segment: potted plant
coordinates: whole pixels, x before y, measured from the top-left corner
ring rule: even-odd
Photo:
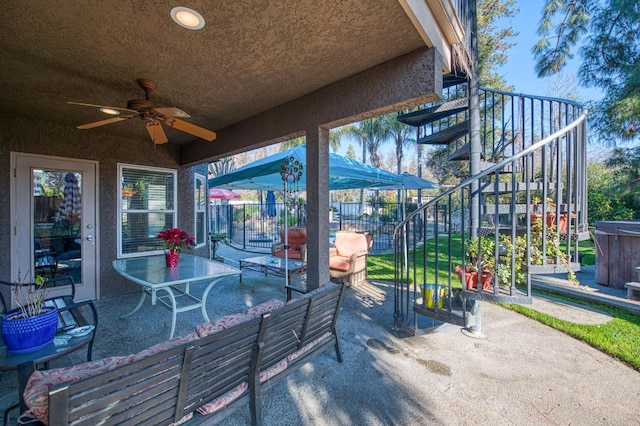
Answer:
[[[14,354],[33,352],[50,344],[54,339],[58,323],[58,309],[54,306],[45,306],[46,288],[44,284],[47,278],[37,275],[33,282],[24,282],[19,278],[17,283],[10,283],[18,308],[8,313],[2,320],[1,335],[9,353]]]
[[[212,252],[211,253],[211,258],[217,261],[222,261],[224,260],[220,257],[216,255],[218,243],[221,242],[226,242],[227,237],[226,233],[222,233],[210,232],[210,236],[211,248]]]
[[[456,266],[455,271],[463,286],[469,289],[477,289],[479,278],[483,290],[489,290],[492,286],[493,277],[495,274],[495,242],[493,238],[482,238],[474,237],[469,240],[465,248],[466,257],[470,260],[464,267],[464,272],[462,266]]]
[[[546,201],[547,209],[545,222],[547,226],[557,225],[558,232],[566,232],[567,227],[568,223],[568,219],[566,214],[560,214],[559,217],[556,217],[556,205],[552,198],[547,198]],[[532,226],[538,219],[542,220],[542,216],[540,206],[541,200],[539,197],[535,197],[532,199],[533,207],[533,213],[530,214],[531,222]]]
[[[156,236],[164,241],[165,249],[166,263],[167,267],[175,267],[178,265],[180,252],[184,248],[191,249],[194,244],[195,246],[195,240],[193,236],[191,236],[185,231],[178,228],[171,229],[162,231]]]
[[[542,265],[545,257],[552,260],[557,259],[559,263],[563,264],[567,270],[568,281],[578,285],[578,282],[575,273],[570,266],[568,257],[565,251],[560,248],[560,240],[558,234],[558,230],[555,224],[547,225],[543,236],[542,218],[539,218],[532,224],[529,242],[530,256],[530,261],[531,265]],[[526,253],[525,249],[527,244],[524,236],[520,236],[523,241],[516,245],[523,247],[519,252]],[[520,259],[524,261],[527,259]]]

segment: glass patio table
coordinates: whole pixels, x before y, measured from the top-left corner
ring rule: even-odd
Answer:
[[[241,271],[225,264],[202,257],[182,254],[177,267],[167,268],[164,255],[149,256],[114,260],[112,264],[114,268],[120,275],[141,286],[143,290],[137,306],[130,312],[120,318],[129,317],[139,310],[145,299],[146,294],[150,294],[152,306],[158,302],[172,311],[172,325],[169,339],[173,337],[175,331],[176,319],[178,313],[200,308],[205,322],[209,321],[206,309],[206,299],[212,287],[223,278],[240,275]],[[201,281],[209,281],[200,299],[190,293],[190,284]],[[161,291],[167,294],[158,295]]]

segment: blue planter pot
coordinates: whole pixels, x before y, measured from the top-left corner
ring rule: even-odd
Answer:
[[[7,348],[7,352],[11,354],[21,354],[35,351],[45,347],[53,341],[56,332],[58,321],[58,309],[54,307],[35,317],[20,318],[21,311],[9,313],[2,319],[1,336]]]

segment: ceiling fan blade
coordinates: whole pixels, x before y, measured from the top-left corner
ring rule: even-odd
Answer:
[[[167,137],[159,121],[156,120],[146,121],[146,128],[152,141],[156,144],[163,144],[168,142]]]
[[[109,124],[121,121],[126,120],[135,116],[136,115],[130,115],[126,116],[119,116],[106,119],[86,124],[77,126],[78,129],[89,129]]]
[[[216,133],[212,131],[178,119],[171,117],[165,117],[164,120],[165,124],[169,126],[198,137],[208,141],[212,141],[216,139]]]
[[[99,105],[84,103],[74,102],[68,101],[67,103],[69,104],[83,106],[98,108],[98,109],[102,108],[111,109],[119,111],[123,111],[133,113],[139,112],[131,109],[117,107],[109,106]]]
[[[191,116],[187,113],[175,107],[161,107],[157,108],[154,108],[154,111],[168,117],[190,118]]]

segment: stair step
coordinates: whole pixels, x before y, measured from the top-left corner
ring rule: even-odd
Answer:
[[[415,111],[398,116],[397,120],[405,124],[413,126],[421,126],[462,112],[468,109],[468,98],[465,97],[442,103],[433,107],[423,109]]]
[[[459,75],[453,74],[447,74],[443,75],[443,88],[446,88],[465,83],[469,82],[468,81],[462,74],[463,73],[459,72]]]
[[[548,264],[546,265],[531,265],[529,273],[534,274],[538,274],[542,275],[549,274],[566,274],[567,272],[565,265],[561,264],[560,265],[554,264]],[[581,264],[576,262],[570,262],[569,265],[571,269],[575,272],[579,272],[581,268]]]
[[[497,192],[503,194],[514,192],[525,192],[528,184],[530,191],[538,190],[542,190],[543,185],[542,182],[518,182],[514,185],[509,182],[489,182],[482,185],[481,192],[485,194]]]
[[[515,172],[516,173],[521,173],[522,169],[520,166],[515,166],[515,168],[514,169],[513,164],[509,164],[499,171],[498,170],[498,174],[510,174]],[[491,162],[481,162],[481,170],[483,171],[495,165],[497,163]]]
[[[470,144],[467,143],[460,148],[455,151],[447,157],[447,161],[462,161],[470,159]],[[480,155],[482,161],[485,158],[482,152]],[[485,161],[481,163],[486,164]]]
[[[417,143],[421,144],[440,145],[445,145],[450,143],[456,140],[465,135],[469,133],[469,121],[467,120],[460,123],[453,125],[433,134],[423,137],[418,139]]]
[[[498,214],[511,214],[511,204],[498,204],[497,207]],[[486,204],[482,207],[483,209],[482,214],[491,215],[495,214],[496,210],[496,205],[492,204]],[[512,207],[514,207],[514,214],[525,214],[527,210],[528,204],[516,204]]]

